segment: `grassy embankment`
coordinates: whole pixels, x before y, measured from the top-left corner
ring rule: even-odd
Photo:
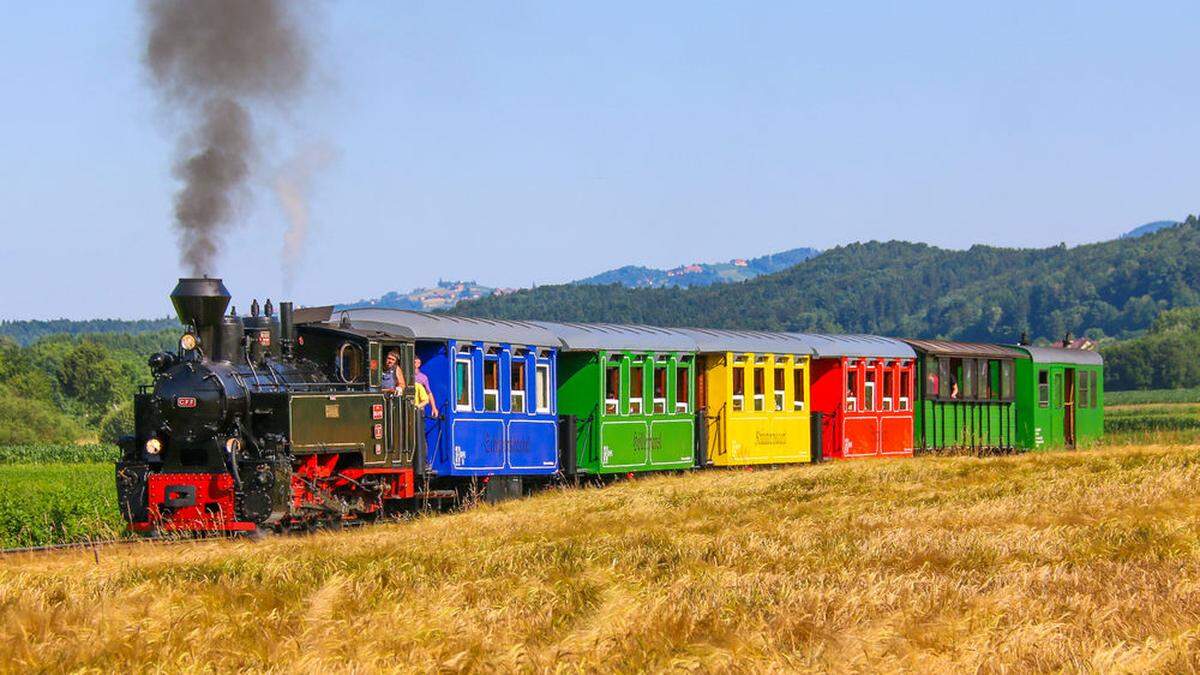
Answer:
[[[45,445],[18,447],[0,447],[0,549],[94,539],[107,539],[120,534],[123,526],[117,515],[111,463],[116,457],[116,448],[97,445]],[[1128,445],[1200,443],[1200,390],[1172,390],[1159,392],[1117,392],[1107,394],[1107,445]]]
[[[117,512],[113,468],[117,453],[116,448],[100,445],[44,445],[0,447],[0,548],[26,547],[71,541],[111,538],[122,534],[123,524]]]
[[[494,507],[356,531],[251,542],[202,542],[180,546],[145,545],[92,552],[0,558],[0,670],[262,668],[309,671],[385,668],[510,670],[714,668],[988,670],[1197,670],[1200,661],[1200,448],[1177,446],[1041,453],[981,459],[967,457],[826,464],[768,471],[723,471],[650,478],[599,489],[557,491]]]

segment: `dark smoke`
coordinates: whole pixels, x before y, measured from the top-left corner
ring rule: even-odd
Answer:
[[[296,12],[308,6],[302,2],[282,0],[147,0],[143,3],[148,29],[144,61],[162,98],[188,118],[189,130],[183,137],[174,173],[185,183],[175,199],[175,223],[180,235],[182,260],[196,276],[213,270],[224,229],[232,225],[254,162],[257,147],[253,131],[252,112],[258,103],[286,104],[299,95],[306,84],[310,57],[303,27]]]

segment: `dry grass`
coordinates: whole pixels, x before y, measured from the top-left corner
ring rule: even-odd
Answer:
[[[246,669],[290,671],[365,670],[826,670],[1002,671],[1006,670],[1197,671],[1200,660],[1200,447],[1136,447],[984,459],[948,458],[850,463],[757,472],[715,472],[648,479],[597,490],[568,491],[459,514],[358,531],[262,542],[213,542],[104,551],[98,565],[89,553],[1,560],[0,568],[0,667],[7,670]]]

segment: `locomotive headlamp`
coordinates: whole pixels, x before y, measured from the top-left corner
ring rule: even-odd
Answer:
[[[190,351],[196,348],[198,341],[195,335],[191,333],[187,333],[182,336],[180,340],[180,347],[185,351]]]
[[[160,440],[156,438],[150,438],[145,445],[145,449],[148,454],[157,455],[162,451],[162,444]]]
[[[225,443],[225,448],[228,453],[235,456],[241,449],[241,440],[236,437],[229,437]]]

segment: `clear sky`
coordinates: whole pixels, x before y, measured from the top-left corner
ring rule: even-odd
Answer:
[[[270,140],[257,165],[256,190],[216,269],[242,306],[251,295],[280,297],[283,217],[269,186],[273,175],[299,148],[328,146],[336,158],[313,178],[313,231],[296,273],[294,299],[304,305],[353,300],[455,277],[509,287],[566,281],[625,264],[664,266],[877,239],[908,239],[961,248],[975,244],[1036,246],[1104,240],[1150,220],[1179,219],[1200,209],[1200,3],[973,3],[447,2],[345,2],[320,5],[315,39],[320,67],[311,95],[285,114],[255,121]],[[142,26],[137,3],[7,1],[0,30],[0,169],[0,318],[152,317],[171,314],[166,296],[181,272],[171,220],[175,131],[148,85],[140,60]]]

